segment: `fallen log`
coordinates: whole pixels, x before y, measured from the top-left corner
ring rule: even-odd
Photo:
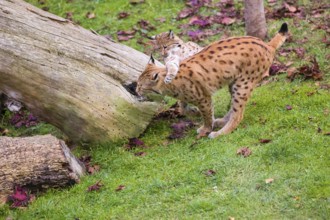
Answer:
[[[13,192],[15,186],[24,186],[30,189],[36,190],[61,187],[79,182],[80,177],[84,174],[85,168],[83,164],[73,156],[64,142],[51,135],[43,135],[45,136],[22,137],[23,138],[0,137],[0,153],[1,157],[0,164],[0,202],[4,202],[7,196]]]
[[[51,14],[20,0],[0,1],[0,91],[12,98],[25,104],[32,113],[60,129],[74,141],[102,142],[120,138],[137,136],[144,131],[157,110],[157,104],[150,102],[139,102],[136,97],[126,90],[125,86],[134,82],[143,70],[150,57],[129,47],[116,43],[74,24],[68,20]]]

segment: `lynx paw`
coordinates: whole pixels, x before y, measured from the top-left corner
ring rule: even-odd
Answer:
[[[164,80],[165,84],[167,84],[171,83],[172,79],[172,77],[166,76]]]
[[[213,139],[219,136],[219,135],[221,135],[216,132],[212,132],[207,136],[212,139]]]
[[[198,136],[196,137],[198,138],[204,137],[207,136],[212,130],[209,128],[207,128],[203,126],[197,129]]]

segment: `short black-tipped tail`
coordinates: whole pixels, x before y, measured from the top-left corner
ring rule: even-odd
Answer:
[[[268,44],[270,46],[276,49],[277,49],[285,42],[287,35],[288,31],[288,27],[287,23],[283,23],[279,31],[274,37]]]
[[[287,33],[288,31],[288,27],[287,23],[283,23],[279,31],[279,33],[283,34],[283,35]]]

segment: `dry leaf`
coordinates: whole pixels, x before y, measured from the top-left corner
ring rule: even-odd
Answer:
[[[104,185],[100,182],[102,181],[100,179],[99,181],[92,185],[88,187],[87,191],[90,191],[88,192],[92,191],[96,191],[100,190],[100,188]]]
[[[92,12],[87,12],[86,17],[86,18],[91,19],[93,19],[97,16]]]
[[[274,180],[273,178],[269,178],[265,180],[265,183],[268,184],[272,183]]]
[[[238,155],[244,155],[242,156],[247,157],[252,154],[252,151],[247,147],[243,147],[239,149],[238,149],[236,153]]]
[[[207,176],[214,176],[216,173],[217,172],[211,169],[208,170],[203,173]]]
[[[119,185],[116,189],[115,191],[120,191],[126,188],[125,187],[124,185]]]

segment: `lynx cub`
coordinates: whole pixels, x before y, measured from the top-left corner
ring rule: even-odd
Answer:
[[[137,93],[141,95],[149,92],[153,92],[174,97],[185,102],[195,105],[199,108],[205,124],[197,130],[199,136],[204,136],[209,133],[209,138],[214,138],[220,135],[227,134],[233,131],[239,124],[243,117],[245,106],[253,90],[264,75],[268,74],[271,65],[273,61],[276,49],[280,47],[285,42],[288,29],[287,24],[283,23],[279,31],[269,43],[265,43],[261,40],[257,38],[248,36],[228,38],[228,39],[215,42],[206,47],[200,52],[181,62],[179,73],[173,80],[171,84],[165,84],[163,80],[166,76],[166,69],[156,66],[153,62],[148,64],[146,68],[139,78],[137,84]],[[228,113],[222,118],[214,119],[212,99],[211,96],[219,89],[226,85],[229,85],[231,96],[231,107]],[[222,127],[220,130],[212,132],[213,127]]]
[[[170,30],[169,32],[162,33],[152,37],[151,38],[161,51],[161,53],[164,59],[165,64],[167,71],[164,81],[167,84],[171,82],[176,76],[178,72],[180,62],[189,57],[197,53],[203,49],[203,48],[196,44],[197,43],[189,42],[185,43]]]

